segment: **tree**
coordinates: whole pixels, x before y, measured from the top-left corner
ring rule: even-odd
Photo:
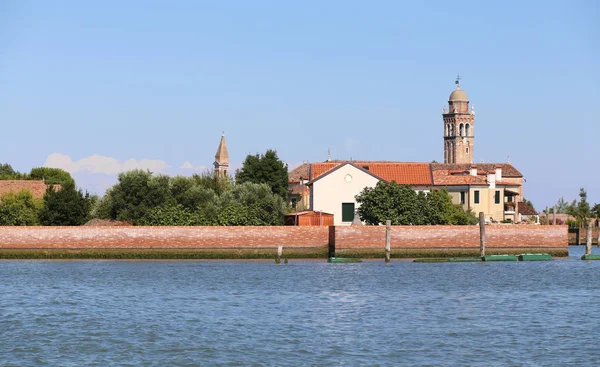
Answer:
[[[6,163],[4,164],[0,164],[0,180],[18,180],[29,179],[29,175],[21,173],[14,170],[10,164]]]
[[[70,182],[74,182],[74,180],[70,174],[70,173],[58,168],[40,167],[32,168],[29,175],[30,179],[36,179],[40,180],[44,179],[46,183],[51,185],[56,184],[64,185]]]
[[[54,186],[50,184],[45,193],[43,199],[43,205],[39,213],[39,220],[42,225],[53,226],[53,225],[72,226],[82,225],[89,219],[89,215],[95,199],[86,192],[85,194],[80,190],[76,189],[74,181],[65,181],[57,191]]]
[[[138,224],[150,226],[188,226],[197,224],[197,223],[194,213],[179,204],[175,205],[171,204],[156,207],[149,210],[140,220]]]
[[[223,194],[219,200],[219,225],[282,225],[284,221],[284,216],[289,210],[287,203],[278,195],[271,192],[271,188],[266,184],[258,184],[248,182],[241,184],[237,184],[229,191]]]
[[[421,192],[417,193],[410,186],[400,185],[395,182],[388,184],[380,180],[374,188],[366,188],[355,198],[360,205],[358,211],[361,219],[368,224],[375,225],[381,224],[390,219],[393,225],[462,224],[475,224],[477,220],[472,212],[466,211],[459,205],[453,204],[450,196],[446,190],[434,190],[427,194]]]
[[[250,182],[259,184],[263,183],[269,185],[273,193],[282,197],[283,199],[287,199],[288,185],[288,168],[286,164],[278,158],[276,151],[269,149],[264,154],[248,155],[245,160],[241,169],[236,171],[236,182],[241,183]]]
[[[142,170],[133,170],[118,174],[118,182],[110,189],[106,192],[107,199],[102,198],[101,209],[101,214],[106,217],[135,224],[151,209],[156,207],[175,203],[170,192],[169,184],[170,178],[164,175],[160,175],[153,177],[151,172]]]
[[[569,202],[568,204],[564,199],[564,197],[561,197],[557,202],[555,205],[557,214],[566,214],[569,206]],[[550,212],[552,213],[553,212],[553,208],[550,208]]]
[[[40,205],[39,202],[34,199],[30,191],[23,190],[18,193],[6,193],[0,197],[0,225],[7,226],[29,226],[38,224],[38,219],[37,214]]]
[[[592,217],[592,212],[589,204],[587,201],[587,194],[584,188],[581,188],[579,195],[580,199],[578,203],[575,199],[573,202],[567,209],[567,213],[573,216],[578,224],[583,226],[587,228],[589,225],[589,221],[588,219]]]

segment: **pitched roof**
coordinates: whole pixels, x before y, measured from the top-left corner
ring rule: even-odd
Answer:
[[[534,210],[535,209],[524,202],[519,202],[518,205],[518,210],[520,214],[525,215],[535,215],[539,214]]]
[[[304,163],[299,166],[288,172],[288,182],[292,183],[296,183],[300,182],[300,178],[301,178],[305,180],[309,180],[310,170],[310,164],[308,163]]]
[[[43,196],[48,186],[47,186],[43,180],[0,180],[0,195],[8,193],[17,193],[23,190],[31,191],[33,197],[37,199],[43,198]],[[58,185],[54,185],[55,188],[60,186]]]
[[[481,171],[488,172],[493,171],[497,168],[502,168],[502,177],[509,178],[509,177],[513,178],[517,177],[518,178],[524,177],[515,167],[508,163],[478,163],[474,165],[476,165],[478,172]],[[453,164],[439,163],[432,163],[431,167],[434,172],[437,170],[465,171],[470,171],[472,164],[470,163]]]
[[[487,179],[483,177],[475,176],[471,175],[467,173],[461,174],[456,174],[456,171],[442,170],[433,170],[433,177],[434,185],[439,186],[445,186],[468,185],[487,185]]]
[[[311,180],[314,180],[327,173],[337,167],[348,163],[373,175],[385,181],[390,182],[394,181],[399,184],[407,185],[428,186],[433,184],[430,167],[429,163],[401,162],[365,161],[331,161],[333,162],[311,163]]]
[[[229,159],[228,152],[225,139],[225,135],[223,134],[220,141],[217,151],[215,155],[215,161],[219,163],[228,163]]]

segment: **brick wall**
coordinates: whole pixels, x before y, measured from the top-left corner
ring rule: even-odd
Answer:
[[[145,249],[149,248],[164,249],[193,249],[197,248],[212,249],[231,249],[276,248],[281,245],[287,248],[306,248],[327,247],[329,240],[329,227],[285,227],[281,226],[273,227],[91,227],[83,226],[81,227],[0,227],[0,248],[9,249],[50,249],[54,248],[69,249],[110,249],[114,248],[129,249]]]
[[[392,226],[391,248],[479,248],[480,243],[479,234],[479,226]],[[486,226],[486,248],[568,248],[568,234],[566,226],[501,225]],[[385,226],[363,226],[361,227],[335,227],[335,243],[336,249],[361,249],[365,248],[382,249],[385,245]]]
[[[361,250],[366,253],[379,254],[385,247],[385,226],[294,227],[290,226],[264,227],[103,227],[84,226],[80,227],[0,227],[0,249],[204,249],[232,250],[275,249],[280,245],[288,249],[309,249],[326,251],[329,243],[335,243],[335,250],[342,253],[346,250]],[[392,251],[400,249],[432,250],[439,249],[463,249],[474,251],[479,249],[479,226],[392,226]],[[521,249],[542,251],[556,248],[562,255],[568,251],[568,235],[567,226],[500,225],[486,226],[486,249]]]

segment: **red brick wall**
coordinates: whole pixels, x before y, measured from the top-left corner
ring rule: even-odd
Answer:
[[[303,227],[287,226],[265,227],[83,227],[0,227],[0,248],[10,249],[63,248],[61,249],[102,248],[210,249],[235,249],[276,248],[280,245],[289,248],[313,248],[326,247],[331,239],[329,227]],[[479,248],[479,226],[392,226],[392,248]],[[567,248],[568,244],[567,226],[499,225],[486,226],[486,248]],[[385,226],[339,226],[332,229],[336,249],[383,249],[385,245]]]
[[[392,226],[391,248],[479,248],[480,243],[479,234],[479,226]],[[506,248],[525,247],[530,248],[561,247],[568,248],[568,232],[566,226],[501,225],[487,225],[486,230],[486,248]],[[361,227],[335,227],[335,241],[336,249],[360,249],[367,248],[380,249],[385,247],[385,226],[363,226]]]
[[[300,248],[313,247],[327,247],[329,240],[329,227],[323,227],[158,227],[83,227],[0,227],[0,248],[19,248],[23,249],[50,248],[78,249],[85,248],[153,248],[184,249],[198,248],[213,249],[274,248],[279,246]]]

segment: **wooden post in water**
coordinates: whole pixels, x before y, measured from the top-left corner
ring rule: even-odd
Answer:
[[[556,204],[553,208],[553,225],[556,225]]]
[[[390,262],[391,242],[391,220],[386,220],[386,234],[385,255],[385,262],[388,263]]]
[[[574,243],[578,246],[581,245],[581,241],[580,237],[581,227],[577,227],[576,230],[576,243]]]
[[[281,258],[283,250],[283,245],[279,245],[281,246],[278,246],[276,262],[278,265],[281,261]]]
[[[588,219],[586,219],[587,226],[586,239],[586,255],[591,255],[592,249],[592,225],[590,220]]]
[[[480,255],[483,260],[485,257],[485,216],[484,212],[479,212],[479,217],[480,237]]]

